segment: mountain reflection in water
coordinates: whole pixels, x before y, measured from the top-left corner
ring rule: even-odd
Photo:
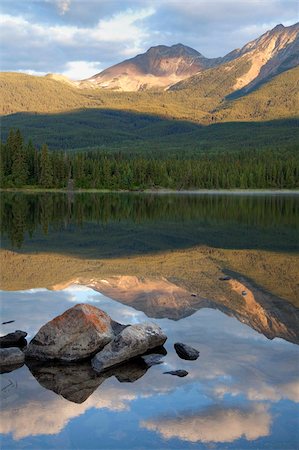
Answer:
[[[203,448],[207,445],[217,444],[218,448],[257,449],[295,449],[297,444],[296,409],[299,401],[298,356],[298,347],[281,339],[269,340],[233,318],[213,309],[205,308],[179,320],[155,319],[168,336],[165,346],[167,353],[163,358],[163,363],[148,369],[137,362],[115,369],[105,376],[92,373],[86,363],[78,365],[77,370],[72,370],[75,365],[57,366],[30,365],[30,372],[26,366],[0,377],[3,385],[0,419],[1,442],[2,448],[59,449],[89,449],[101,447],[107,449],[140,448],[140,442],[146,449],[161,448]],[[45,289],[1,293],[3,317],[16,319],[15,323],[2,326],[1,331],[10,332],[13,327],[25,328],[31,338],[40,326],[75,303],[84,302],[93,304],[105,310],[115,320],[126,323],[137,323],[148,319],[144,313],[124,304],[116,302],[89,288],[76,285],[60,291],[49,291]],[[200,350],[200,358],[196,361],[186,361],[179,359],[173,348],[173,343],[180,340]],[[162,372],[180,369],[188,371],[188,375],[183,378],[166,376]]]
[[[232,278],[224,282],[224,289],[220,296],[211,291],[211,299],[204,298],[170,282],[165,279],[154,279],[140,278],[133,276],[116,276],[99,280],[78,280],[77,283],[85,284],[93,289],[102,293],[108,297],[145,313],[147,317],[159,319],[165,318],[173,320],[178,320],[187,317],[204,308],[209,308],[218,310],[227,315],[237,319],[270,339],[279,337],[299,345],[299,309],[288,302],[262,289],[240,275],[229,272],[233,276],[238,276],[239,280]],[[54,290],[61,286],[54,286]]]

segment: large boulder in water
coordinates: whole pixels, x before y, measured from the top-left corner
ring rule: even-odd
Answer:
[[[27,357],[43,360],[57,360],[72,361],[84,359],[91,356],[101,349],[113,339],[124,327],[111,319],[105,312],[93,306],[86,304],[79,304],[69,309],[46,324],[39,330],[28,346],[25,353]]]
[[[163,345],[167,338],[160,327],[158,325],[151,323],[143,323],[141,324],[133,325],[127,327],[99,352],[92,360],[92,366],[96,371],[100,372],[110,367],[118,364],[145,353],[151,349]]]

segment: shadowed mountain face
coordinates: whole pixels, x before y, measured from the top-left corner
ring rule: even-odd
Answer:
[[[145,53],[124,61],[105,70],[100,73],[93,76],[86,81],[103,88],[125,91],[133,91],[142,90],[155,87],[166,87],[188,77],[200,71],[213,66],[217,63],[219,59],[208,59],[192,48],[179,44],[177,44],[170,47],[162,45],[152,47]]]
[[[236,274],[238,278],[232,278],[226,281],[215,280],[215,289],[211,291],[211,299],[201,297],[199,293],[193,293],[165,279],[148,279],[131,276],[118,276],[97,280],[72,280],[69,284],[76,282],[83,284],[111,298],[145,313],[148,317],[159,319],[166,318],[174,320],[179,320],[189,316],[203,308],[210,308],[218,310],[229,316],[234,317],[270,339],[279,337],[299,345],[299,310],[286,301],[275,296],[252,283],[243,277]],[[60,289],[67,286],[56,285],[52,289]]]

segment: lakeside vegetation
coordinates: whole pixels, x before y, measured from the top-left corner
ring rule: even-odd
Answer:
[[[19,188],[27,186],[49,188],[71,188],[121,190],[133,190],[157,188],[162,188],[179,190],[188,189],[243,189],[250,188],[265,189],[269,188],[292,189],[299,187],[299,157],[296,147],[286,145],[278,150],[262,149],[251,149],[247,151],[236,151],[201,154],[194,154],[178,152],[158,154],[152,153],[109,152],[101,150],[71,152],[55,151],[50,151],[45,143],[39,148],[30,140],[25,143],[20,130],[10,130],[7,140],[1,144],[1,162],[0,171],[2,188]]]

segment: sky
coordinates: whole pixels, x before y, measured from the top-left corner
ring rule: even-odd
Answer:
[[[299,21],[299,0],[134,0],[0,0],[0,71],[16,71],[39,75],[50,73],[60,73],[72,79],[84,79],[112,65],[146,51],[149,47],[161,44],[170,45],[180,43],[192,47],[207,57],[222,56],[256,38],[276,25],[281,23],[286,27]]]

